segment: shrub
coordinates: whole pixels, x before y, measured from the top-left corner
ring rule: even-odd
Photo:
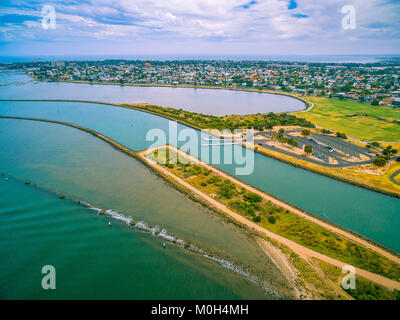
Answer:
[[[336,135],[338,138],[347,139],[347,138],[346,134],[338,132],[337,131]]]
[[[398,162],[400,162],[400,157],[397,157],[396,160]]]
[[[252,221],[253,219],[253,222],[257,223],[261,222],[261,217],[260,216],[257,216],[253,217]]]
[[[303,129],[301,132],[302,135],[305,136],[309,136],[310,134],[310,130],[306,129]]]
[[[213,184],[221,181],[221,178],[217,176],[213,176],[207,180],[208,185],[209,184]]]
[[[202,183],[201,181],[201,186],[205,187],[206,185],[207,187],[207,182],[203,181]]]
[[[387,159],[385,157],[379,156],[373,160],[373,164],[377,166],[382,167],[386,165],[387,161]]]
[[[299,146],[298,145],[297,141],[293,138],[288,138],[287,141],[288,144],[293,146],[295,147]]]
[[[218,194],[229,199],[233,197],[236,188],[235,184],[231,183],[228,179],[226,180],[225,180],[219,185]]]
[[[246,201],[253,202],[257,203],[262,201],[262,197],[260,195],[250,192],[248,192],[244,197]]]
[[[308,154],[312,153],[313,148],[311,147],[313,146],[307,145],[304,147],[304,151]]]
[[[275,217],[271,215],[268,217],[268,221],[272,224],[274,224],[276,221]]]

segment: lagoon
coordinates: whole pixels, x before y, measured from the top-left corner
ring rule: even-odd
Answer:
[[[297,99],[282,95],[263,93],[227,90],[162,87],[129,86],[111,85],[85,84],[54,82],[38,82],[21,73],[8,73],[2,72],[0,76],[0,83],[9,85],[0,86],[0,99],[60,99],[97,101],[119,103],[148,103],[168,107],[182,109],[189,111],[220,116],[230,114],[249,114],[275,112],[287,112],[305,109],[305,104]]]

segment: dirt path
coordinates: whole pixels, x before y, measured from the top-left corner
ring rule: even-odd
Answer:
[[[338,267],[341,268],[347,264],[312,250],[274,233],[254,223],[240,215],[234,212],[227,207],[191,185],[182,179],[178,177],[165,168],[144,156],[148,153],[161,147],[155,147],[138,153],[142,158],[159,171],[172,178],[180,184],[205,200],[237,221],[287,246],[297,254],[302,257],[313,257]],[[341,234],[375,251],[380,252],[386,257],[390,258],[399,263],[399,258],[367,242],[330,225],[322,222],[310,216],[305,216],[305,213],[273,198],[268,196],[261,192],[231,177],[187,154],[171,146],[169,147],[194,162],[200,163],[209,169],[256,193],[273,202],[280,206],[292,211],[296,210],[296,213],[313,221],[333,231]],[[400,290],[400,282],[395,281],[359,268],[355,268],[356,274],[366,279],[391,289],[396,289]]]

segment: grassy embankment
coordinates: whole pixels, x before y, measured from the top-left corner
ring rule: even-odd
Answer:
[[[272,128],[275,126],[299,126],[312,128],[315,125],[304,119],[295,117],[294,115],[284,114],[277,114],[271,113],[265,114],[237,115],[215,116],[192,112],[179,109],[158,106],[144,103],[145,104],[122,104],[120,105],[161,115],[199,129],[215,129],[219,130],[226,129],[233,130],[237,129],[256,128],[260,127],[267,128]]]
[[[221,130],[226,128],[231,130],[258,127],[271,128],[275,126],[296,126],[312,128],[313,124],[307,120],[292,115],[280,114],[231,115],[220,117],[202,114],[176,109],[147,104],[142,104],[138,105],[123,105],[128,107],[160,115],[180,122],[198,129],[214,129]],[[314,172],[322,174],[374,190],[396,196],[400,194],[400,187],[392,182],[389,178],[391,174],[400,168],[400,163],[396,162],[391,162],[383,172],[378,172],[376,167],[372,165],[366,170],[361,170],[357,167],[341,168],[329,168],[312,163],[282,154],[282,153],[257,146],[256,151],[267,156],[271,157]],[[363,131],[371,131],[369,127],[365,127]],[[320,131],[317,129],[311,129],[314,131]],[[400,127],[400,125],[392,124]],[[396,148],[395,144],[392,145]]]
[[[400,277],[400,265],[366,248],[332,232],[293,213],[278,206],[243,188],[211,171],[199,164],[187,163],[180,157],[180,162],[176,164],[171,160],[176,159],[176,152],[169,150],[169,161],[165,166],[174,174],[242,216],[275,233],[313,250],[371,272],[399,281]],[[149,154],[148,157],[155,159],[166,159],[166,149],[162,148]]]
[[[400,141],[400,123],[393,122],[400,119],[400,110],[383,106],[373,106],[369,104],[356,102],[325,98],[326,97],[306,97],[315,105],[313,109],[308,112],[300,112],[295,114],[297,117],[305,119],[319,126],[340,132],[355,138],[366,141],[386,141],[393,142]],[[384,118],[385,120],[377,119]]]

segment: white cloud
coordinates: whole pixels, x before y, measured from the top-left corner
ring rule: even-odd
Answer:
[[[28,0],[17,0],[8,5],[0,5],[0,16],[13,15],[31,16],[35,20],[29,19],[19,22],[12,22],[7,27],[7,38],[3,36],[3,41],[33,39],[82,41],[94,38],[99,39],[118,41],[159,41],[167,43],[171,41],[213,41],[217,39],[226,42],[255,43],[284,42],[302,40],[316,43],[353,39],[366,39],[370,38],[395,40],[399,38],[400,25],[398,18],[400,11],[400,1],[396,0],[297,0],[298,7],[288,11],[289,0],[259,0],[251,6],[243,7],[250,0],[113,0],[91,0],[70,2],[46,0],[43,4],[53,4],[57,12],[57,29],[50,32],[40,29],[41,3],[32,6]],[[354,5],[357,11],[357,29],[351,31],[341,29],[341,20],[343,16],[340,12],[341,7],[346,4]],[[0,26],[4,34],[5,23]]]

